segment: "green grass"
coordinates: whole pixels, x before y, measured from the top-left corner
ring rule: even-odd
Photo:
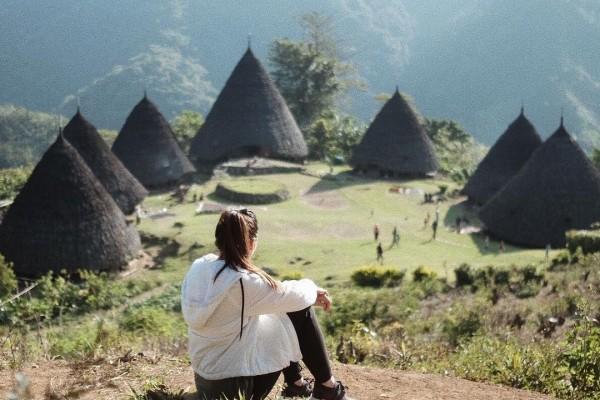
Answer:
[[[258,265],[270,267],[281,274],[300,270],[306,276],[322,282],[327,276],[332,282],[348,281],[352,271],[359,267],[374,264],[376,253],[372,230],[375,223],[380,225],[385,264],[409,271],[423,265],[435,270],[439,276],[452,278],[452,270],[463,262],[476,266],[522,264],[543,262],[545,251],[518,248],[507,245],[504,254],[498,253],[498,243],[492,241],[487,252],[483,247],[484,236],[478,235],[459,235],[451,230],[456,215],[468,215],[471,221],[476,223],[476,218],[458,204],[465,199],[452,199],[440,204],[440,220],[449,222],[440,224],[437,241],[431,241],[431,227],[424,228],[423,220],[428,211],[433,218],[435,205],[422,205],[422,196],[416,190],[436,192],[439,185],[448,185],[450,190],[456,188],[451,182],[444,180],[375,181],[353,177],[345,173],[345,168],[334,169],[335,180],[300,174],[269,175],[260,178],[261,185],[286,185],[292,198],[279,204],[253,207],[259,219],[259,246],[255,259]],[[219,215],[195,215],[195,204],[188,202],[169,209],[177,216],[154,220],[143,220],[141,230],[161,236],[175,237],[182,245],[182,252],[196,242],[204,246],[187,254],[187,262],[201,254],[214,250],[214,229]],[[147,207],[161,208],[171,204],[167,195],[154,195],[145,202]],[[195,185],[189,193],[211,193],[219,180],[213,180],[200,185]],[[401,237],[399,248],[388,249],[392,239],[391,233],[394,226],[398,227]],[[307,169],[313,174],[327,174],[330,168],[321,164],[311,164]],[[415,190],[414,194],[404,195],[389,192],[389,188],[399,185]],[[230,185],[237,185],[240,179],[227,178],[220,181]],[[184,223],[181,229],[174,226],[176,222]],[[175,274],[181,276],[181,265]],[[304,196],[307,190],[314,194]]]

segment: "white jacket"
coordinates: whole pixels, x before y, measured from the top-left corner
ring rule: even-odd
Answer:
[[[197,374],[206,379],[213,380],[242,376],[252,376],[266,374],[280,370],[288,366],[291,361],[298,361],[302,358],[297,337],[293,325],[285,313],[298,311],[314,304],[317,296],[317,287],[311,280],[283,281],[279,290],[272,289],[259,275],[242,270],[224,269],[215,281],[216,274],[224,265],[224,261],[218,259],[216,255],[210,254],[194,261],[183,281],[181,298],[183,315],[189,329],[189,352],[193,369]]]

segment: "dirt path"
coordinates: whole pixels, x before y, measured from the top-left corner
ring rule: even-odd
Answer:
[[[167,391],[186,394],[182,397],[188,400],[196,399],[191,370],[188,364],[176,358],[168,358],[145,356],[126,357],[122,360],[102,361],[87,364],[79,363],[72,364],[59,360],[47,361],[24,368],[23,372],[31,382],[31,393],[34,399],[127,399],[132,393],[132,388],[139,391],[146,382],[163,382]],[[439,399],[448,400],[540,400],[552,398],[539,394],[500,386],[477,383],[455,378],[409,372],[336,364],[333,373],[349,387],[349,393],[358,400],[382,399],[427,400]],[[0,398],[6,398],[8,391],[14,387],[15,377],[14,371],[0,371]],[[275,395],[270,399],[279,399]],[[170,397],[155,397],[166,399]]]

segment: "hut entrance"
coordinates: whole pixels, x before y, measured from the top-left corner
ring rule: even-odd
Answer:
[[[271,155],[269,149],[258,146],[244,146],[236,149],[231,152],[229,158],[244,158],[257,156],[260,157],[267,158]]]

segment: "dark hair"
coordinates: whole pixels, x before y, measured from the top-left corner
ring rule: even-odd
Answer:
[[[224,211],[221,215],[215,231],[216,245],[220,252],[220,258],[225,261],[225,266],[234,269],[241,268],[258,275],[268,283],[272,288],[277,288],[278,284],[270,275],[252,263],[251,259],[253,242],[257,239],[258,229],[257,219],[253,211],[246,209],[240,209],[241,210]],[[216,280],[222,270],[215,277]]]

